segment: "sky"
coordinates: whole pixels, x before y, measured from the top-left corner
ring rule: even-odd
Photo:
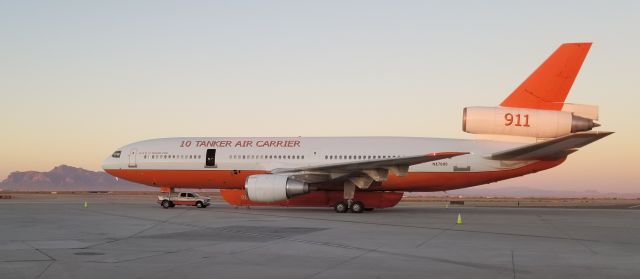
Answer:
[[[640,192],[640,172],[636,170],[640,137],[637,121],[640,31],[640,1],[141,1],[26,1],[0,1],[0,123],[2,139],[0,146],[0,180],[13,171],[37,170],[46,171],[61,163],[99,171],[101,161],[120,146],[147,138],[182,136],[399,136],[475,138],[461,130],[462,109],[466,106],[496,106],[562,43],[589,41],[594,43],[566,102],[600,105],[600,130],[615,131],[614,135],[586,147],[552,170],[490,185],[499,187],[526,186],[544,189],[595,190],[606,192]]]

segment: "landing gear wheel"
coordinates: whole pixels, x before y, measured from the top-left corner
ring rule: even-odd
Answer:
[[[351,211],[354,213],[362,213],[365,209],[364,204],[362,202],[358,201],[354,201],[351,206]]]
[[[168,200],[164,200],[161,202],[161,206],[166,209],[170,208],[171,206],[172,208],[172,203]]]
[[[349,208],[347,203],[343,201],[336,203],[336,206],[335,204],[334,208],[337,213],[345,213],[347,212]]]
[[[198,201],[197,203],[196,201],[196,207],[199,208],[204,208],[204,204],[202,202]]]

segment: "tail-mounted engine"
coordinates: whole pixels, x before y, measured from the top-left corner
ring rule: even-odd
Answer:
[[[468,107],[463,110],[463,131],[474,134],[486,134],[520,136],[542,138],[554,138],[578,132],[587,131],[600,125],[593,120],[597,120],[597,107],[580,105],[567,106],[568,110],[564,111],[529,109],[505,107]]]

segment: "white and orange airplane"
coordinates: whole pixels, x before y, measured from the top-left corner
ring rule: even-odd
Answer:
[[[103,162],[103,169],[114,176],[134,182],[157,187],[163,192],[173,192],[174,188],[220,189],[222,197],[232,205],[332,206],[338,212],[355,212],[395,206],[406,192],[424,192],[443,191],[485,184],[541,171],[560,165],[573,151],[613,133],[590,131],[598,125],[598,107],[564,103],[570,89],[590,48],[591,43],[568,43],[561,46],[497,107],[464,107],[462,128],[467,133],[529,137],[539,139],[534,143],[526,144],[506,141],[403,137],[200,137],[154,139],[132,143],[120,148]]]

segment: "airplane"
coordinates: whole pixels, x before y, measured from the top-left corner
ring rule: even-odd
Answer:
[[[108,173],[118,178],[159,188],[161,192],[173,193],[175,188],[218,189],[225,202],[237,206],[272,206],[333,207],[337,213],[351,212],[356,213],[395,206],[406,192],[426,192],[445,191],[490,183],[534,173],[555,167],[563,163],[567,157],[578,149],[613,133],[591,130],[599,126],[598,106],[565,103],[566,98],[591,46],[591,42],[563,44],[550,56],[497,107],[467,107],[463,109],[462,130],[470,134],[528,137],[534,139],[536,143],[520,143],[509,140],[424,138],[420,137],[187,137],[152,139],[128,144],[118,149],[102,163],[102,167]]]

